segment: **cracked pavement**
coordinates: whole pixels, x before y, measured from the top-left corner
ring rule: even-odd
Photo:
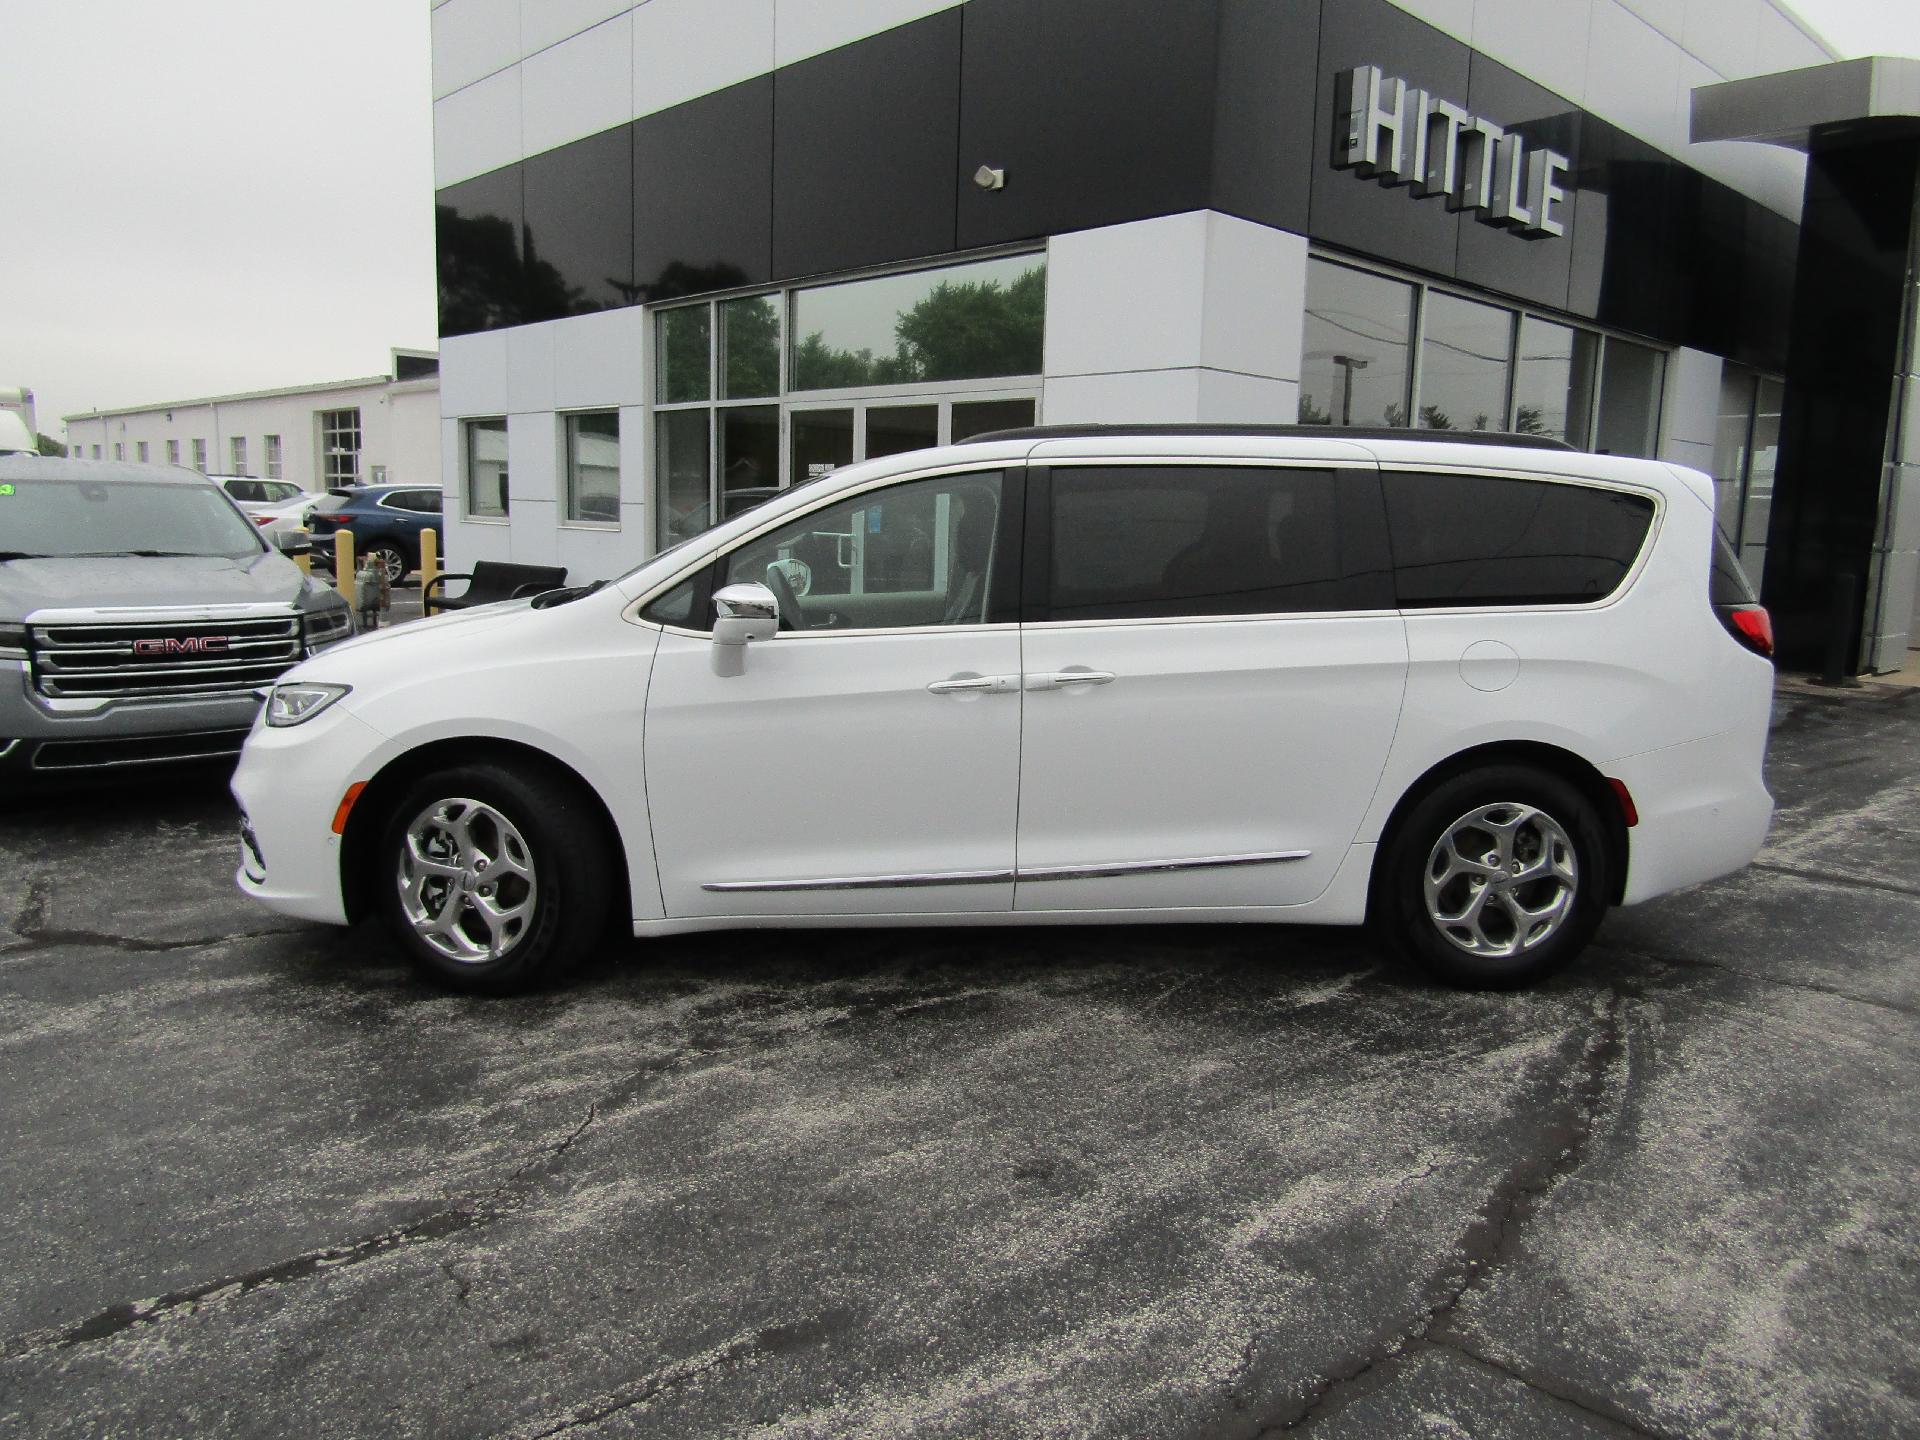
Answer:
[[[1738,876],[1610,916],[1586,960],[1548,986],[1518,995],[1453,994],[1382,965],[1352,932],[1245,927],[738,934],[615,946],[566,991],[500,1003],[443,996],[416,983],[379,934],[280,923],[232,890],[233,816],[217,779],[126,787],[0,811],[0,1434],[674,1436],[1887,1436],[1920,1433],[1920,700],[1878,692],[1832,697],[1782,690],[1769,776],[1782,810],[1762,862]]]

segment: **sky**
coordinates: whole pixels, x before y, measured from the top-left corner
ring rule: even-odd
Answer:
[[[0,383],[34,389],[39,429],[60,439],[64,414],[384,373],[392,347],[434,348],[436,331],[433,247],[429,3],[416,0],[6,0],[0,70]],[[1887,53],[1920,57],[1920,0],[1789,0],[1844,55]]]

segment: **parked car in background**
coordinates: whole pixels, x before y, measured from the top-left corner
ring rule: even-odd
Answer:
[[[259,693],[291,665],[352,633],[350,610],[333,588],[302,574],[283,552],[306,543],[300,536],[269,543],[216,484],[177,467],[22,456],[0,457],[0,791],[19,781],[94,773],[122,773],[163,762],[235,755],[260,708]]]
[[[317,505],[331,498],[328,491],[309,491],[290,481],[240,476],[208,476],[222,486],[239,507],[252,518],[270,540],[276,535],[292,531],[310,529],[309,516]]]
[[[418,486],[392,485],[358,488],[346,496],[334,492],[314,506],[310,519],[317,552],[331,556],[335,534],[344,529],[352,534],[357,558],[378,554],[391,582],[396,584],[419,566],[422,533],[431,529],[437,541],[442,537],[441,520],[443,497],[440,489]]]
[[[480,991],[527,986],[592,952],[609,912],[640,935],[770,926],[1231,921],[1371,924],[1380,942],[1455,984],[1504,987],[1539,979],[1579,954],[1607,911],[1737,870],[1762,846],[1773,808],[1761,775],[1773,692],[1770,625],[1714,524],[1712,480],[1697,471],[1504,437],[1429,439],[1327,428],[1065,427],[1014,432],[853,465],[791,489],[615,579],[365,637],[318,657],[278,683],[233,780],[246,823],[239,884],[274,910],[337,924],[380,913],[418,964],[443,982]]]

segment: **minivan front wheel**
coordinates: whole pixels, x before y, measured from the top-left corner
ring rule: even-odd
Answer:
[[[609,864],[587,804],[573,786],[515,765],[476,764],[438,771],[419,779],[390,811],[381,838],[379,889],[384,919],[417,965],[437,982],[462,990],[493,993],[521,990],[554,978],[573,964],[600,933],[609,895]]]
[[[1450,778],[1421,799],[1403,818],[1383,853],[1372,916],[1378,936],[1392,948],[1450,984],[1507,989],[1535,981],[1564,966],[1585,948],[1604,914],[1610,883],[1607,846],[1595,809],[1574,785],[1552,774],[1517,764],[1481,768]]]

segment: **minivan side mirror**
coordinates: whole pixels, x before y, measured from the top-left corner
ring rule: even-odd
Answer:
[[[311,553],[313,549],[311,535],[304,531],[283,531],[271,536],[274,548],[283,554],[292,556]]]
[[[712,633],[711,665],[716,676],[731,677],[743,674],[746,648],[749,641],[774,639],[778,626],[778,603],[773,591],[756,581],[726,585],[712,595],[717,614]]]

